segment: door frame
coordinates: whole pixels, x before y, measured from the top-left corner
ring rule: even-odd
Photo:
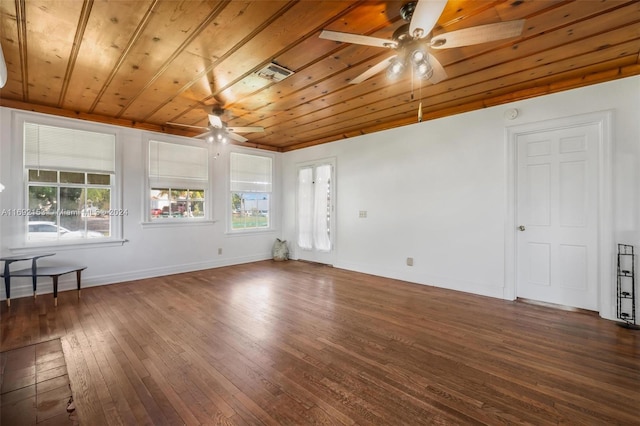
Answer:
[[[613,141],[612,132],[613,110],[602,111],[505,127],[505,168],[507,176],[506,195],[505,236],[505,264],[503,298],[514,301],[517,297],[517,194],[517,138],[521,135],[588,125],[597,125],[599,130],[598,153],[598,214],[597,227],[598,241],[597,266],[598,272],[597,282],[599,298],[598,305],[600,317],[614,319],[615,314],[614,303],[613,260],[615,253],[613,239],[613,207],[612,203],[613,183],[612,171],[613,167],[612,145]]]

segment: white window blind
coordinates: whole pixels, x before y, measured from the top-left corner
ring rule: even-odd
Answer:
[[[29,123],[24,123],[24,140],[25,168],[37,169],[74,170],[89,172],[115,173],[115,135]]]
[[[178,144],[155,141],[149,141],[149,176],[152,181],[182,180],[201,181],[208,181],[208,152],[206,148],[202,148]]]
[[[237,153],[231,153],[230,160],[230,190],[233,192],[272,192],[272,159],[269,157]]]

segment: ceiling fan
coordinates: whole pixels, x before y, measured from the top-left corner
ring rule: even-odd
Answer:
[[[224,143],[228,143],[230,139],[240,142],[245,142],[249,140],[237,133],[251,133],[264,132],[264,128],[259,126],[237,127],[230,127],[221,119],[226,110],[220,107],[214,107],[211,113],[208,114],[209,126],[205,127],[184,124],[172,122],[167,122],[168,125],[186,127],[207,130],[204,132],[194,137],[199,138],[203,138],[209,143],[217,142]]]
[[[394,33],[391,40],[361,35],[325,30],[321,31],[320,38],[336,41],[393,49],[396,53],[380,62],[350,81],[351,84],[358,84],[386,69],[388,77],[398,77],[407,67],[412,66],[414,75],[433,84],[437,83],[447,78],[446,72],[441,64],[429,50],[450,48],[478,44],[517,36],[521,34],[525,20],[516,20],[471,27],[442,34],[432,37],[432,32],[446,5],[448,0],[419,0],[406,3],[400,10],[400,15],[408,23],[398,28]]]
[[[222,119],[223,115],[228,111],[225,108],[226,102],[223,98],[221,92],[223,90],[218,90],[215,76],[212,67],[204,71],[203,80],[210,93],[205,99],[199,102],[203,107],[203,109],[210,111],[208,114],[208,120],[209,124],[207,127],[190,125],[171,122],[167,122],[168,125],[186,127],[207,130],[204,132],[194,137],[199,138],[203,138],[210,144],[216,142],[226,144],[231,139],[240,142],[245,142],[249,140],[237,133],[253,133],[264,132],[264,128],[259,126],[239,127],[229,127]],[[213,99],[216,102],[212,105],[206,102]]]

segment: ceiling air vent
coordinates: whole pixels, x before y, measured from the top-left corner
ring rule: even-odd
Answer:
[[[270,81],[278,82],[283,80],[288,77],[294,74],[294,72],[287,69],[274,63],[270,63],[262,69],[256,72],[255,75]]]

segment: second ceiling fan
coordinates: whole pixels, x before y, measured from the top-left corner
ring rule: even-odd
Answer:
[[[522,33],[524,20],[516,20],[471,27],[446,33],[431,37],[431,33],[447,4],[447,0],[419,0],[407,3],[400,10],[401,17],[408,23],[398,28],[394,33],[391,40],[355,34],[324,30],[320,33],[320,38],[336,41],[393,49],[396,53],[380,62],[350,81],[351,84],[358,84],[386,69],[389,76],[394,77],[399,75],[408,67],[412,67],[416,76],[433,84],[437,83],[447,78],[446,72],[441,64],[429,50],[459,47],[483,43],[518,36]]]
[[[222,143],[227,143],[231,139],[240,142],[245,142],[249,140],[237,133],[253,133],[264,132],[264,128],[260,126],[235,127],[229,126],[221,120],[226,110],[222,108],[214,108],[211,113],[208,114],[209,125],[207,127],[168,122],[167,124],[176,126],[193,128],[205,130],[207,131],[194,137],[204,139],[209,143],[217,142]]]

